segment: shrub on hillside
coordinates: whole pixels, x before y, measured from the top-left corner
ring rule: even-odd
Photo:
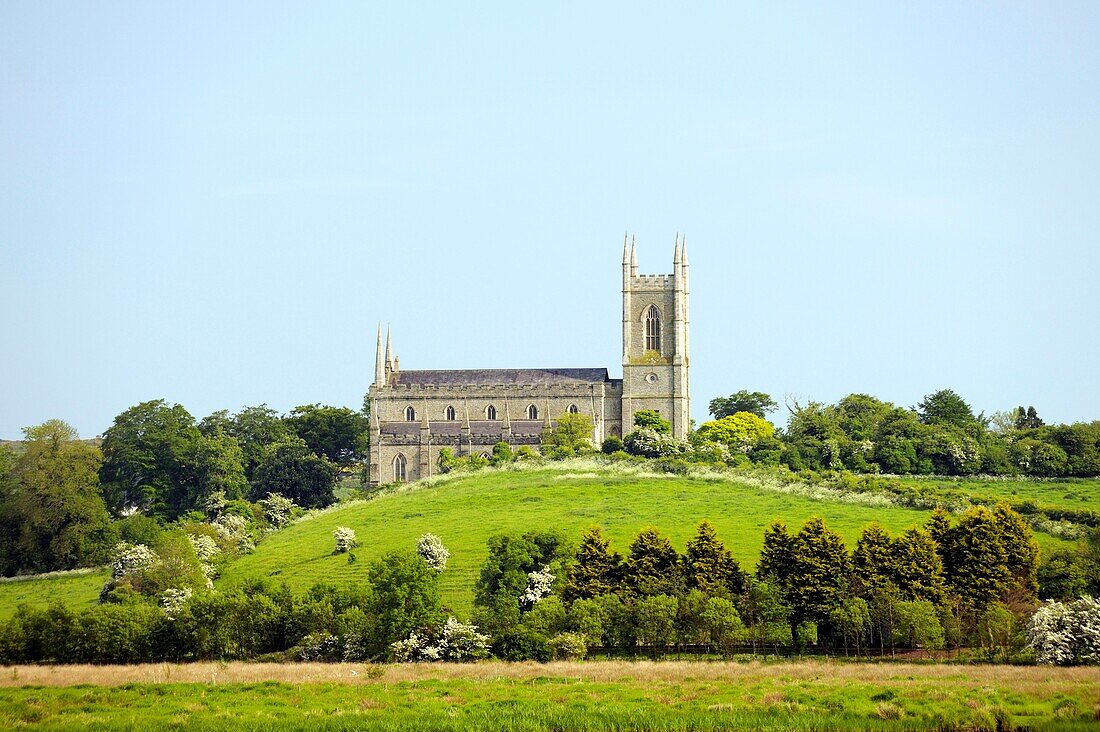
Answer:
[[[357,545],[356,534],[353,529],[346,527],[338,527],[333,531],[333,535],[335,542],[335,548],[334,553],[338,554],[348,552]]]
[[[1027,628],[1028,643],[1038,663],[1055,665],[1100,664],[1100,600],[1089,596],[1072,602],[1050,602],[1040,607],[1032,617]]]
[[[434,534],[428,533],[420,537],[417,546],[417,552],[431,568],[438,572],[445,571],[450,554],[443,544],[440,538]]]

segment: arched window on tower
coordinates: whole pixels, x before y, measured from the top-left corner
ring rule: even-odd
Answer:
[[[660,337],[661,339],[661,328],[660,315],[658,310],[654,305],[650,305],[646,312],[645,321],[645,350],[650,351],[656,351],[660,352],[661,348]]]
[[[405,412],[404,411],[406,421],[416,421],[416,416],[415,409],[411,405],[406,407]]]
[[[485,413],[487,420],[494,421],[497,419],[497,411],[494,405],[489,405],[486,409]]]
[[[536,405],[532,404],[527,409],[527,418],[530,420],[535,420],[539,419],[539,414],[538,409]]]
[[[579,413],[579,410],[577,406],[578,405],[572,404],[568,406],[568,412],[572,414],[576,414]]]
[[[445,411],[445,416],[446,420],[451,421],[456,420],[456,409],[452,406],[448,406]]]
[[[393,482],[407,482],[407,460],[404,455],[399,453],[395,457],[393,461]]]

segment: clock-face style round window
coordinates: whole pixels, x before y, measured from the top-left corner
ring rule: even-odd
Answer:
[[[652,384],[657,382],[658,378],[657,374],[651,372],[646,375],[645,378],[646,381]]]

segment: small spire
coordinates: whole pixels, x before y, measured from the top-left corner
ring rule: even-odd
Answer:
[[[385,358],[386,368],[392,371],[393,369],[392,346],[392,327],[387,323],[387,332],[385,354]]]
[[[377,330],[376,355],[375,385],[379,387],[383,386],[385,379],[385,374],[383,358],[383,348],[381,323],[379,322]]]
[[[637,276],[637,266],[636,252],[635,237],[631,235],[630,256],[631,276]]]
[[[682,242],[682,262],[683,266],[688,267],[688,259],[686,241],[686,235]]]
[[[674,264],[678,270],[679,266],[681,262],[681,258],[680,237],[677,231],[675,239],[674,256]]]
[[[629,264],[628,251],[628,233],[624,231],[624,238],[623,259],[622,263],[625,265]]]
[[[464,405],[464,426],[467,430],[470,428],[470,424],[468,404],[468,400],[464,397],[463,401]]]
[[[506,397],[505,402],[505,411],[503,427],[510,429],[511,422],[510,415],[509,401]]]
[[[545,401],[545,406],[544,423],[548,428],[551,425],[549,399],[548,398]]]

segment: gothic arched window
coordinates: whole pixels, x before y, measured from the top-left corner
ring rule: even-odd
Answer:
[[[456,418],[456,412],[454,406],[448,406],[445,411],[445,416],[446,420],[450,421],[454,421]]]
[[[404,455],[399,453],[393,460],[393,482],[406,482],[407,478],[407,460]]]
[[[537,406],[533,404],[527,408],[527,418],[530,420],[535,420],[539,419],[539,415]]]
[[[661,334],[661,328],[660,315],[658,310],[654,305],[650,305],[646,312],[645,319],[645,350],[650,351],[661,351],[661,346],[660,342]]]
[[[568,412],[572,414],[576,414],[580,412],[578,408],[575,404],[571,404],[568,408]]]
[[[411,405],[406,407],[405,412],[404,411],[406,421],[416,421],[416,416],[415,409]]]
[[[485,409],[486,419],[492,421],[497,419],[497,411],[494,405],[490,405]]]

